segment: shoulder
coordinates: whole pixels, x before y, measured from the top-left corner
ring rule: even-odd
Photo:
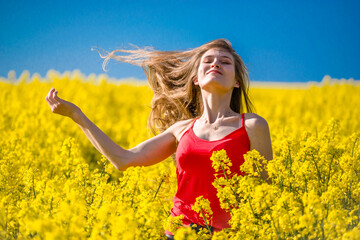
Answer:
[[[251,143],[253,144],[258,141],[262,141],[264,138],[268,138],[270,134],[269,127],[267,121],[262,117],[254,113],[246,113],[245,116],[245,128],[246,130]]]
[[[252,113],[246,113],[245,116],[245,128],[249,138],[250,142],[250,150],[256,149],[260,154],[264,156],[267,160],[271,160],[273,156],[272,151],[272,147],[269,127],[267,121],[263,118],[256,114]]]
[[[168,132],[172,133],[177,140],[179,141],[182,135],[185,131],[189,129],[194,120],[195,119],[188,119],[186,120],[182,120],[175,123],[166,130]]]
[[[268,124],[266,120],[262,117],[254,113],[245,113],[245,127],[250,130],[263,130],[268,129]]]

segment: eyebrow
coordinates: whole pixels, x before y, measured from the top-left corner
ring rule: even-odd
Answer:
[[[229,57],[225,55],[221,55],[220,58],[226,58],[232,61],[233,61],[232,58]],[[214,55],[207,55],[202,58],[214,57]]]

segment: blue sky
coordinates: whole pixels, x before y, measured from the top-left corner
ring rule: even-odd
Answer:
[[[1,1],[0,14],[0,76],[6,77],[10,70],[15,70],[18,76],[25,70],[45,76],[49,68],[61,72],[78,69],[86,75],[93,73],[98,74],[105,73],[102,69],[102,60],[96,52],[91,51],[91,47],[99,47],[109,51],[119,48],[129,48],[131,43],[141,47],[150,46],[160,50],[183,50],[196,47],[213,39],[226,38],[230,40],[236,50],[243,59],[249,70],[251,80],[260,81],[293,82],[320,81],[326,75],[336,78],[349,78],[360,79],[360,1],[340,0],[267,1],[263,0],[255,1],[214,1],[210,0],[204,1],[92,1],[50,1]],[[117,79],[132,77],[146,79],[141,68],[113,61],[109,65],[106,74]]]

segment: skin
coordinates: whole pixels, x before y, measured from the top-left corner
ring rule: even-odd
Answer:
[[[230,107],[231,94],[234,87],[239,87],[239,83],[235,82],[235,70],[234,59],[230,53],[221,49],[210,49],[202,56],[197,76],[193,83],[200,86],[204,105],[204,110],[202,115],[195,123],[193,129],[194,133],[200,138],[211,141],[220,139],[240,127],[242,122],[241,115],[232,111]],[[139,144],[135,147],[127,150],[122,148],[114,142],[93,123],[85,115],[77,106],[72,103],[58,97],[58,93],[53,87],[45,98],[53,113],[59,114],[70,118],[75,121],[98,151],[102,154],[119,170],[125,170],[129,167],[134,166],[147,166],[155,164],[165,159],[174,153],[177,147],[177,143],[180,139],[182,135],[190,126],[193,119],[180,121],[171,126],[164,132]],[[265,119],[253,113],[245,113],[245,127],[250,140],[250,150],[255,149],[268,160],[272,160],[272,149],[269,128]],[[267,173],[263,171],[263,175],[264,179],[268,179]]]

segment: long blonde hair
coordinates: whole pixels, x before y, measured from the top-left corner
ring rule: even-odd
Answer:
[[[232,44],[227,39],[218,39],[209,42],[199,47],[190,50],[182,51],[156,51],[151,48],[138,48],[134,50],[127,50],[121,49],[113,51],[104,56],[100,55],[104,59],[103,68],[105,69],[107,63],[110,59],[114,59],[136,65],[142,66],[154,95],[151,104],[151,112],[148,121],[148,125],[153,131],[158,130],[162,132],[177,121],[197,117],[201,115],[203,110],[203,106],[200,89],[198,85],[194,85],[193,81],[197,77],[197,73],[202,55],[210,49],[215,48],[223,49],[231,53],[235,61],[235,77],[241,87],[233,89],[230,106],[234,112],[241,113],[246,109],[247,112],[253,112],[254,108],[248,94],[249,86],[249,79],[247,69],[241,58],[232,47]],[[116,55],[119,53],[129,55]]]

